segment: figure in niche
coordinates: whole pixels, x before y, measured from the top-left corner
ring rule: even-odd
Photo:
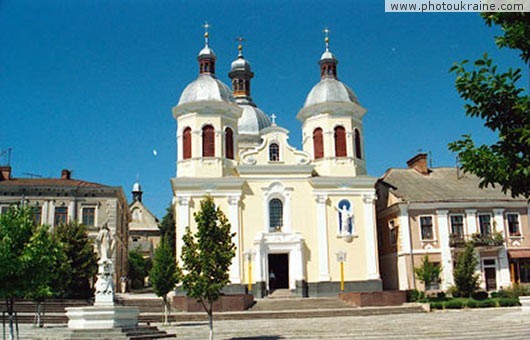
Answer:
[[[353,234],[354,216],[352,208],[351,210],[351,205],[349,201],[345,200],[341,200],[338,205],[339,206],[334,208],[339,212],[339,225],[340,229],[339,232],[341,236],[348,236]]]

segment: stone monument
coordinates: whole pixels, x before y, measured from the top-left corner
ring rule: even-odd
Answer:
[[[66,314],[69,320],[67,325],[71,329],[104,329],[124,327],[133,327],[138,325],[139,308],[135,307],[116,306],[114,303],[114,279],[113,281],[114,268],[112,258],[115,246],[115,238],[108,226],[108,222],[105,222],[99,230],[96,240],[97,250],[99,258],[97,280],[95,286],[95,301],[94,306],[84,307],[74,307],[66,308]]]

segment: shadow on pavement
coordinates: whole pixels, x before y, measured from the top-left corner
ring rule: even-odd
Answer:
[[[272,340],[285,339],[281,336],[252,336],[250,337],[235,337],[229,339],[231,340]]]

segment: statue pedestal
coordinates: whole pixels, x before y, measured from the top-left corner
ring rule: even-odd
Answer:
[[[88,307],[74,307],[66,308],[66,314],[69,320],[68,323],[68,328],[73,329],[105,329],[127,327],[133,327],[138,325],[138,317],[140,312],[137,307],[113,306],[92,306]]]
[[[95,286],[96,290],[94,306],[84,307],[74,307],[66,308],[66,314],[69,320],[67,325],[71,329],[105,329],[125,327],[134,327],[138,325],[139,308],[135,307],[115,306],[114,301],[113,264],[108,258],[98,261],[98,278]]]

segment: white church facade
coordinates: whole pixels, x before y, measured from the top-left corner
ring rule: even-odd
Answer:
[[[367,175],[364,155],[362,118],[366,112],[351,89],[337,79],[337,59],[329,50],[328,38],[320,62],[321,80],[313,87],[297,116],[302,125],[302,151],[289,144],[289,132],[258,108],[251,97],[250,84],[254,74],[240,47],[238,56],[231,66],[232,91],[215,76],[216,55],[209,46],[208,33],[205,33],[205,46],[198,55],[199,76],[184,89],[178,103],[172,110],[177,123],[177,148],[176,177],[171,180],[174,198],[178,258],[180,258],[186,226],[196,227],[193,215],[200,207],[199,201],[207,194],[211,195],[230,221],[237,250],[229,273],[231,283],[227,291],[243,292],[249,281],[253,284],[252,293],[257,297],[263,297],[276,289],[289,289],[293,295],[314,297],[335,295],[340,291],[341,271],[338,256],[343,255],[345,291],[378,291],[382,289],[378,265],[374,185],[377,179]]]

